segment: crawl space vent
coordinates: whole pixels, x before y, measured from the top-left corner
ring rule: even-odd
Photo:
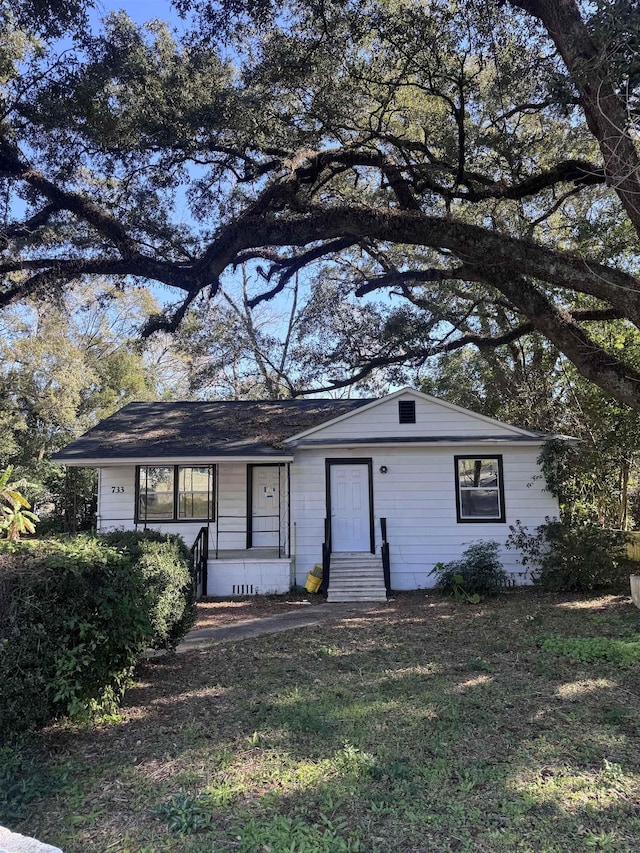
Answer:
[[[253,584],[234,584],[232,595],[254,595],[254,588]]]

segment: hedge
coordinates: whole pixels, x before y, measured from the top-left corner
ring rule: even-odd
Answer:
[[[195,605],[188,565],[188,553],[180,539],[153,534],[113,534],[102,538],[80,536],[70,539],[0,544],[0,739],[44,725],[61,716],[81,717],[115,709],[130,681],[134,666],[146,647],[173,647],[193,623]]]

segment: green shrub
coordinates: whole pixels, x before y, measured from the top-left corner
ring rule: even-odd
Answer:
[[[106,544],[129,554],[145,580],[146,605],[154,636],[148,645],[154,648],[174,648],[194,623],[196,614],[195,591],[189,571],[189,551],[180,537],[163,534],[156,531],[135,532],[129,531],[116,531],[100,536]]]
[[[173,645],[192,622],[193,596],[184,546],[174,538],[138,535],[128,548],[121,540],[117,546],[100,539],[81,536],[62,541],[2,543],[0,547],[0,732],[4,736],[44,725],[62,715],[80,716],[114,709],[129,682],[134,665],[147,646]]]
[[[600,588],[611,588],[620,589],[628,587],[631,562],[626,554],[627,536],[623,531],[605,530],[592,524],[572,525],[548,518],[532,533],[518,521],[510,528],[511,532],[507,542],[507,547],[520,550],[520,563],[530,568],[533,581],[548,590],[561,591],[589,591]]]
[[[499,544],[492,540],[488,540],[471,544],[464,552],[460,559],[445,564],[441,562],[436,564],[430,574],[436,574],[436,587],[441,590],[456,597],[477,603],[481,594],[495,594],[504,586],[507,576],[498,556]]]

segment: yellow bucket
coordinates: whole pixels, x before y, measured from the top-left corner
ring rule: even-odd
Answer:
[[[322,582],[322,578],[317,577],[310,572],[307,576],[307,579],[305,584],[305,588],[308,592],[313,593],[317,593],[319,590]]]

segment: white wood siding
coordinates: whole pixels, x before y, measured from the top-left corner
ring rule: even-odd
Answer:
[[[247,465],[243,463],[219,464],[217,475],[219,550],[246,549],[247,475]],[[135,500],[135,465],[100,468],[98,505],[99,509],[98,530],[107,531],[120,528],[130,530],[136,529],[134,518]],[[150,522],[146,524],[147,528],[181,535],[190,548],[203,523],[182,522]],[[282,491],[281,503],[282,520],[282,548],[287,549],[286,525],[287,521],[286,468],[281,473]],[[209,526],[210,534],[209,538],[210,552],[215,551],[216,522],[212,521]],[[142,529],[143,525],[138,524],[137,529]]]
[[[135,466],[119,466],[100,469],[98,502],[99,512],[97,523],[98,531],[108,531],[120,528],[130,530],[135,528],[134,519],[135,487]]]
[[[247,478],[247,466],[243,464],[220,464],[218,470],[218,548],[223,550],[228,549],[246,549]],[[210,535],[210,546],[215,549],[215,523],[212,521],[212,531]]]
[[[486,436],[513,435],[515,431],[506,426],[490,423],[469,412],[461,412],[408,393],[380,403],[364,411],[358,411],[338,423],[325,427],[308,436],[309,440],[372,438],[389,438],[419,436],[423,437],[434,436]],[[416,424],[400,424],[398,403],[405,400],[415,400]]]
[[[464,443],[454,447],[433,446],[384,448],[364,445],[355,449],[298,449],[296,459],[291,468],[291,518],[294,528],[295,573],[298,584],[303,584],[308,571],[320,562],[326,512],[325,458],[372,457],[376,550],[379,554],[381,541],[379,518],[387,517],[393,589],[412,589],[432,586],[434,578],[428,576],[435,563],[458,558],[470,542],[493,539],[503,544],[509,534],[509,525],[519,519],[531,528],[543,523],[546,516],[558,516],[557,502],[544,489],[536,461],[540,448],[504,444],[489,447]],[[476,454],[480,457],[503,455],[506,523],[458,523],[456,515],[454,455]],[[246,545],[246,505],[247,469],[244,463],[219,464],[217,481],[220,536],[220,549],[244,549]],[[101,468],[98,524],[100,530],[134,529],[135,465]],[[201,523],[165,522],[147,525],[164,532],[180,534],[191,547]],[[523,571],[514,552],[503,549],[502,558],[507,570],[517,575]],[[283,469],[282,529],[286,531],[286,473]],[[215,550],[215,521],[210,524],[210,549]],[[380,466],[387,466],[387,474],[379,473]],[[257,585],[264,587],[266,578],[262,578]]]
[[[540,449],[533,447],[496,446],[490,449],[478,445],[467,444],[459,447],[391,448],[359,447],[356,453],[345,450],[300,450],[292,467],[292,521],[296,526],[296,576],[299,584],[320,559],[326,509],[325,457],[347,459],[353,455],[372,458],[376,552],[380,550],[381,539],[379,518],[386,517],[391,558],[391,582],[394,589],[413,589],[432,586],[434,579],[428,575],[436,562],[457,559],[471,542],[492,539],[503,545],[509,534],[509,525],[519,519],[531,528],[543,523],[546,516],[558,516],[557,501],[543,489],[536,460]],[[503,455],[506,523],[458,523],[456,514],[454,455],[476,454],[480,457]],[[519,576],[523,571],[514,552],[503,548],[501,555],[506,570]],[[379,468],[384,465],[388,470],[386,474],[380,473]]]
[[[135,466],[101,468],[99,484],[100,489],[99,500],[100,514],[98,518],[98,530],[105,532],[117,529],[134,530],[143,530],[145,525],[136,525],[134,519],[135,489]],[[203,523],[173,522],[159,522],[155,523],[147,523],[146,528],[182,536],[187,546],[191,547]],[[117,492],[118,488],[124,488],[124,492]]]

